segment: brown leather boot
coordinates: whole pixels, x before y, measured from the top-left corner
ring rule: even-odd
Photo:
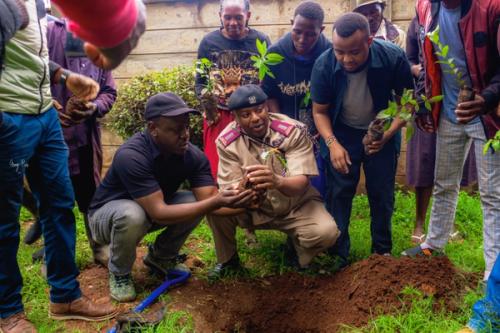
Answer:
[[[50,303],[49,311],[49,315],[52,319],[59,320],[75,319],[89,321],[101,321],[113,318],[117,314],[117,310],[110,304],[97,304],[93,302],[85,296],[83,296],[69,303]]]
[[[0,332],[5,333],[37,333],[35,326],[28,320],[24,312],[20,312],[0,320]]]

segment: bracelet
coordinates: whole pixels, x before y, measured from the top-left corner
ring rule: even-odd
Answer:
[[[66,83],[67,79],[71,73],[72,72],[66,69],[63,69],[61,74],[60,76],[59,83],[64,86],[66,86]]]
[[[337,141],[336,137],[333,135],[329,136],[325,141],[326,145],[328,148],[336,141]]]

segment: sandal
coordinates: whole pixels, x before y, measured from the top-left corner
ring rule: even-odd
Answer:
[[[424,233],[419,236],[415,235],[412,235],[411,238],[413,244],[420,244],[424,242],[425,240],[426,234]]]

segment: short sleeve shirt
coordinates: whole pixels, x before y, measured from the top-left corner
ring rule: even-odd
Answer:
[[[161,190],[166,199],[172,196],[185,181],[189,182],[190,188],[196,188],[215,185],[211,173],[208,161],[204,153],[190,142],[184,155],[175,155],[165,156],[161,154],[148,132],[147,131],[136,134],[118,149],[111,166],[104,179],[96,191],[90,206],[90,212],[94,211],[110,201],[124,199],[134,200]]]

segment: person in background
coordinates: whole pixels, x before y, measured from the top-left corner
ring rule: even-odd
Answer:
[[[433,188],[434,180],[434,172],[436,149],[436,133],[427,133],[416,126],[414,134],[407,144],[406,163],[406,170],[407,184],[415,188],[415,193],[416,213],[415,226],[411,237],[411,241],[416,244],[422,243],[425,239],[425,220]],[[411,70],[415,81],[415,95],[418,96],[425,93],[425,82],[423,67],[423,57],[418,41],[422,33],[416,17],[411,20],[408,30],[406,44],[406,54],[411,66]],[[477,174],[473,149],[471,149],[468,157],[465,163],[461,184],[461,186],[468,186],[477,182]],[[450,239],[456,239],[461,235],[456,228],[453,228],[450,235]]]
[[[386,2],[383,0],[356,0],[356,6],[353,11],[361,14],[368,19],[370,28],[370,35],[373,37],[389,41],[404,49],[406,41],[406,36],[405,32],[386,18],[384,16],[384,11],[386,7]]]
[[[350,248],[349,227],[352,203],[359,180],[362,165],[366,176],[366,188],[370,207],[371,223],[372,252],[384,255],[390,255],[392,248],[391,222],[394,206],[394,190],[397,160],[400,147],[400,129],[405,123],[397,117],[379,140],[375,141],[365,147],[362,141],[370,124],[379,112],[386,108],[394,93],[399,96],[407,89],[413,88],[413,81],[409,65],[403,50],[392,43],[370,36],[369,24],[365,16],[357,13],[347,13],[338,18],[334,26],[332,43],[333,48],[324,52],[317,60],[313,68],[311,80],[311,95],[313,103],[313,113],[315,124],[322,138],[321,145],[321,152],[326,164],[327,176],[327,195],[325,199],[328,211],[333,215],[341,233],[339,239],[331,252],[339,256],[339,267],[347,265]]]
[[[207,58],[215,65],[210,69],[210,77],[215,81],[217,104],[217,112],[212,116],[206,112],[203,124],[203,136],[204,152],[208,158],[214,179],[217,177],[218,157],[215,141],[221,132],[234,118],[227,108],[227,101],[231,94],[241,85],[252,83],[258,83],[258,74],[250,58],[253,55],[257,55],[256,40],[265,41],[270,46],[270,40],[266,35],[248,26],[251,15],[249,0],[221,0],[219,14],[222,27],[208,34],[202,39],[198,49],[198,59]],[[207,79],[197,73],[196,82],[196,92],[202,101],[201,95],[203,90],[207,85]]]
[[[318,3],[311,1],[304,1],[295,10],[291,28],[291,31],[270,47],[269,52],[276,52],[285,58],[281,63],[270,67],[274,77],[266,76],[263,81],[262,88],[269,98],[267,103],[270,111],[284,114],[307,125],[309,134],[315,145],[315,152],[319,175],[311,178],[311,182],[324,198],[326,185],[325,173],[323,160],[319,153],[319,136],[312,117],[312,103],[310,99],[310,81],[312,69],[315,61],[322,53],[331,47],[331,42],[321,33],[324,29],[324,11]]]

